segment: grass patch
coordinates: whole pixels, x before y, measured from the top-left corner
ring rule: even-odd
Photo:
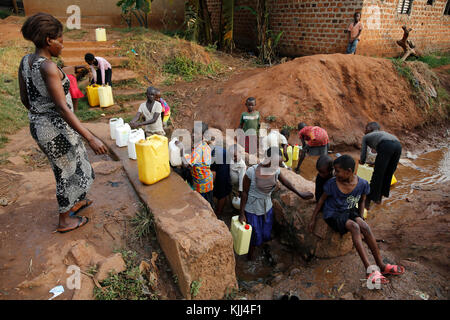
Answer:
[[[114,83],[114,87],[117,88],[142,88],[142,84],[137,79],[133,78],[134,79],[130,79],[115,81]]]
[[[146,93],[144,92],[142,93],[138,93],[127,95],[118,95],[114,96],[116,103],[122,103],[131,101],[142,100],[146,99]]]
[[[276,116],[270,115],[271,116],[268,116],[264,119],[268,122],[275,122],[276,120]]]
[[[78,118],[82,121],[93,121],[103,117],[102,114],[106,116],[111,115],[118,114],[126,111],[126,109],[122,107],[118,110],[116,109],[95,107],[95,108],[90,107],[88,103],[87,98],[81,98],[78,102],[78,109],[75,113]]]
[[[146,208],[142,206],[136,213],[136,214],[131,220],[131,225],[132,225],[134,229],[135,235],[137,238],[144,238],[150,236],[153,232],[154,234],[154,221],[153,214]]]
[[[118,274],[112,274],[105,280],[101,284],[103,289],[95,287],[94,290],[94,296],[96,300],[153,300],[157,299],[157,295],[149,291],[149,281],[142,276],[139,269],[140,259],[135,251],[127,250],[119,250],[126,264],[127,270]]]
[[[202,279],[198,279],[200,280],[196,280],[192,281],[190,288],[191,288],[190,291],[192,297],[196,297],[198,294],[201,287]]]
[[[433,53],[416,58],[411,59],[412,61],[417,60],[415,61],[420,61],[426,63],[431,68],[436,68],[441,66],[450,65],[450,53],[442,53],[436,52],[438,53]]]
[[[163,71],[166,73],[181,76],[184,81],[192,81],[196,76],[203,75],[216,75],[220,69],[220,65],[216,62],[211,63],[207,65],[192,60],[182,55],[180,55],[169,59],[163,66]]]
[[[4,19],[10,16],[13,13],[10,11],[4,10],[0,10],[0,19]]]
[[[85,37],[88,32],[88,31],[80,29],[68,29],[65,26],[64,35],[73,40],[79,40]]]
[[[399,74],[407,79],[416,92],[419,90],[419,84],[417,80],[415,78],[411,69],[405,62],[401,61],[401,59],[397,58],[393,58],[389,60],[391,60],[395,68]]]

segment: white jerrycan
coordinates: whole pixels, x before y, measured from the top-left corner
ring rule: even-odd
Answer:
[[[176,138],[174,138],[170,141],[169,146],[169,153],[170,163],[173,167],[177,167],[182,165],[182,160],[180,154],[180,149],[176,144],[176,142],[179,140]]]
[[[134,129],[130,131],[128,142],[128,155],[130,159],[136,160],[137,158],[135,143],[141,140],[145,140],[145,133],[143,129]]]
[[[116,138],[115,133],[116,127],[124,124],[124,122],[122,118],[111,118],[109,122],[110,128],[110,135],[112,140],[115,140]]]
[[[130,124],[124,124],[119,126],[118,127],[117,125],[115,134],[116,138],[116,145],[119,147],[126,147],[128,143],[129,135],[131,129],[129,125]]]

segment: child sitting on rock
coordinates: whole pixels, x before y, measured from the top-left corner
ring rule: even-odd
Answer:
[[[316,217],[323,206],[323,217],[326,223],[335,231],[343,235],[349,231],[351,232],[354,245],[367,271],[370,265],[366,251],[362,243],[362,234],[374,257],[377,265],[382,272],[376,270],[370,273],[368,279],[373,283],[378,282],[384,284],[390,282],[381,274],[390,275],[399,275],[404,273],[405,268],[397,265],[384,264],[381,257],[375,238],[368,224],[362,219],[365,200],[370,191],[368,182],[354,174],[355,162],[351,156],[347,155],[343,155],[333,162],[335,173],[335,177],[330,178],[324,185],[323,189],[323,193],[314,210],[309,228],[310,233],[314,232]]]
[[[148,87],[146,94],[147,96],[147,101],[141,104],[136,115],[129,124],[132,129],[139,128],[137,127],[145,126],[144,130],[147,136],[156,134],[165,136],[165,132],[162,123],[161,114],[163,110],[160,102],[156,100],[157,94],[157,90],[153,87]],[[145,118],[145,122],[138,122],[142,116]]]

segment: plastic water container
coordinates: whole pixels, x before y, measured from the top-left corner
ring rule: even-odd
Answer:
[[[110,135],[112,140],[115,140],[116,138],[115,134],[116,132],[115,130],[117,126],[120,126],[124,124],[124,122],[122,118],[112,118],[109,120],[110,130]]]
[[[129,135],[131,130],[129,124],[124,124],[119,126],[118,127],[117,125],[115,130],[116,144],[119,147],[126,147],[128,144]]]
[[[134,129],[130,131],[128,142],[128,155],[131,159],[135,160],[137,159],[135,143],[136,143],[141,140],[145,140],[145,133],[143,129]]]
[[[135,144],[136,148],[137,159],[139,180],[143,183],[148,185],[153,184],[169,176],[170,174],[169,154],[168,141],[167,137],[159,135],[153,135],[144,140],[140,140]]]
[[[357,175],[361,178],[364,179],[370,183],[374,170],[374,168],[367,165],[366,164],[364,165],[359,164],[358,167],[357,171]],[[393,185],[398,182],[394,175],[393,176],[391,181],[391,185]]]
[[[233,197],[232,202],[233,207],[238,210],[240,209],[241,198],[239,197],[235,197],[237,196]]]
[[[248,253],[249,249],[252,231],[252,227],[248,224],[244,224],[239,221],[239,216],[233,216],[231,223],[231,232],[233,239],[233,244],[234,250],[237,255],[243,255]]]
[[[287,154],[289,158],[289,160],[285,163],[287,167],[292,167],[293,155],[293,150],[292,146],[289,145],[287,148]]]
[[[100,86],[96,84],[94,84],[86,87],[86,91],[88,100],[89,106],[93,107],[101,105],[100,104],[98,90]]]
[[[177,167],[182,165],[182,160],[180,154],[180,149],[176,144],[176,142],[179,140],[176,138],[174,138],[170,141],[169,146],[170,163],[173,167]]]
[[[96,31],[96,41],[105,41],[107,40],[106,35],[106,30],[103,28],[97,28]]]
[[[300,148],[298,144],[296,144],[293,149],[293,161],[295,161],[299,160],[299,156]]]
[[[110,106],[114,105],[114,101],[113,97],[112,90],[111,86],[107,85],[105,86],[100,86],[98,89],[99,103],[101,108],[109,107]]]

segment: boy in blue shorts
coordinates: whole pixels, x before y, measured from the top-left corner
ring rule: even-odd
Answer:
[[[371,189],[367,181],[354,174],[355,164],[354,159],[348,155],[343,155],[335,160],[333,164],[335,172],[335,177],[330,178],[324,185],[322,194],[314,210],[309,228],[310,233],[314,231],[316,218],[321,208],[323,207],[323,217],[326,223],[335,231],[343,235],[349,231],[351,232],[354,245],[367,271],[370,265],[366,251],[362,243],[362,236],[369,247],[373,255],[377,265],[381,271],[373,271],[368,277],[374,284],[378,279],[381,284],[390,282],[381,274],[399,275],[404,273],[405,268],[401,266],[386,264],[383,263],[375,238],[369,226],[362,218],[364,210],[364,202]]]

